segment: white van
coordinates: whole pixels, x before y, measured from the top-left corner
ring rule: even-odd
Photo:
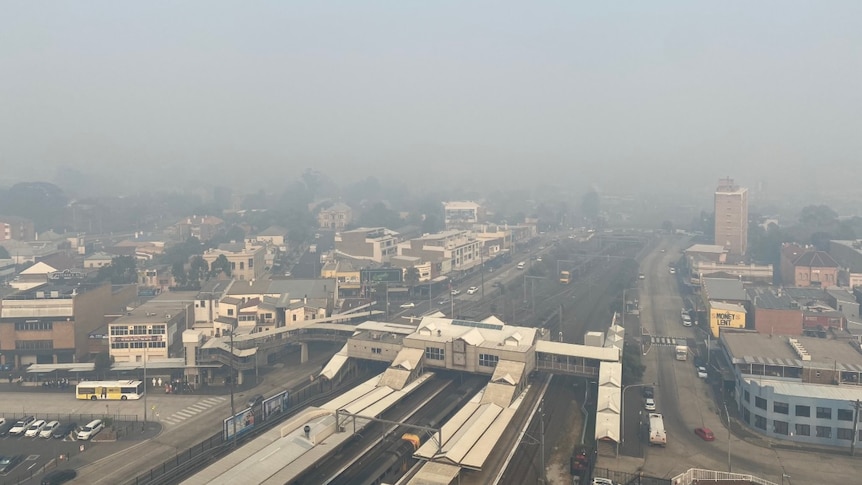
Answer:
[[[522,261],[523,262],[519,262],[516,267],[518,270],[522,270],[525,268],[526,264],[526,263]]]
[[[101,431],[103,427],[102,421],[97,419],[92,421],[78,431],[77,436],[77,440],[89,440]]]

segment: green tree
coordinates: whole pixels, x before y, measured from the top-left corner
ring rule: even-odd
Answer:
[[[177,286],[182,288],[187,286],[188,282],[188,275],[185,269],[184,263],[177,262],[172,265],[172,275],[176,282]]]
[[[114,362],[114,358],[107,352],[103,352],[96,355],[94,359],[94,370],[98,376],[99,376],[103,379],[105,379],[107,373],[110,369]]]
[[[201,281],[208,278],[209,274],[209,264],[199,255],[192,257],[188,274],[188,287],[199,288]]]
[[[419,270],[415,267],[411,267],[406,269],[405,276],[405,281],[408,285],[408,286],[412,287],[416,286],[419,282],[420,276]]]
[[[623,355],[623,383],[626,385],[638,382],[641,380],[645,371],[645,367],[641,361],[641,350],[637,344],[626,343]]]
[[[112,258],[112,264],[99,268],[95,279],[99,282],[104,281],[109,281],[113,284],[129,284],[137,282],[137,276],[136,261],[134,257],[128,256],[120,256]]]
[[[217,277],[220,273],[224,273],[226,277],[231,277],[231,270],[230,263],[224,254],[218,256],[216,260],[212,264],[210,268],[210,275],[213,277]]]

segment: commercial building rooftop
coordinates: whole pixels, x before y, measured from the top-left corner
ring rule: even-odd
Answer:
[[[784,310],[799,309],[798,304],[788,295],[784,291],[776,289],[763,287],[753,287],[747,289],[748,296],[753,303],[755,308]]]
[[[742,281],[738,279],[714,278],[703,278],[703,286],[706,297],[710,300],[719,300],[742,301],[748,300]]]
[[[771,365],[794,366],[857,371],[862,370],[862,354],[852,346],[859,344],[852,341],[799,336],[792,337],[804,348],[811,357],[811,361],[803,361],[790,344],[787,336],[734,331],[722,331],[720,339],[734,363],[755,363]]]

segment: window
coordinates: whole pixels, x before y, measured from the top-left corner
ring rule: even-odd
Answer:
[[[832,436],[832,428],[827,426],[816,426],[816,437],[821,438],[831,438]]]
[[[244,270],[245,268],[245,264],[244,262],[240,262],[240,270]]]
[[[849,428],[837,428],[837,439],[842,440],[851,441],[853,436],[853,430]]]
[[[52,330],[53,326],[53,322],[49,321],[33,320],[35,321],[15,322],[15,331],[48,331]]]
[[[819,419],[832,419],[832,410],[831,408],[821,407],[818,406],[816,409],[816,417]]]
[[[837,419],[841,421],[853,421],[853,410],[847,409],[838,409],[837,412]]]
[[[748,390],[746,390],[748,389],[744,390],[744,401],[746,402],[750,402],[750,394]]]
[[[748,408],[747,407],[743,407],[743,418],[746,423],[751,424],[751,414]]]
[[[132,330],[132,334],[135,335],[146,335],[147,333],[147,326],[145,325],[134,325]]]
[[[762,430],[766,430],[766,417],[755,414],[755,419],[754,426]]]
[[[810,425],[806,424],[797,424],[795,425],[796,435],[801,436],[810,436]]]
[[[784,435],[788,435],[789,431],[789,427],[787,422],[783,421],[775,420],[773,423],[773,432],[777,434]]]
[[[767,408],[767,402],[765,399],[756,396],[755,399],[755,406],[760,409],[766,410]]]
[[[110,330],[111,335],[128,335],[129,331],[127,326],[112,326],[111,325]]]
[[[227,315],[229,316],[233,316],[234,314],[234,310],[232,308],[228,308],[230,309],[227,309]]]
[[[487,354],[479,354],[479,367],[495,367],[499,360],[499,356],[495,355]]]
[[[53,340],[19,340],[15,342],[15,346],[16,350],[49,350],[53,349]]]
[[[425,358],[431,360],[445,360],[445,349],[430,347],[426,347],[425,352]]]
[[[251,269],[254,267],[254,260],[253,258],[249,258],[248,261],[248,268]]]
[[[789,407],[788,403],[780,402],[774,402],[773,405],[773,411],[776,413],[782,414],[786,415],[789,414]]]
[[[375,348],[373,347],[371,348],[372,354],[378,354],[378,355],[382,353],[382,349],[380,348]]]
[[[810,408],[809,406],[801,405],[796,405],[795,414],[798,417],[810,417]]]

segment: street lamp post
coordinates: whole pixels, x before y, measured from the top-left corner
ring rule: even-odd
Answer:
[[[232,440],[232,446],[236,448],[236,415],[234,397],[234,364],[233,366],[234,358],[234,329],[231,327],[230,336],[230,395],[231,417],[233,431]]]

